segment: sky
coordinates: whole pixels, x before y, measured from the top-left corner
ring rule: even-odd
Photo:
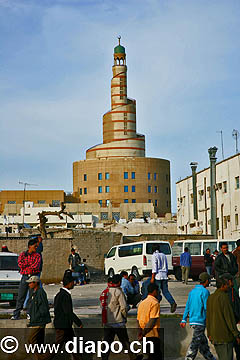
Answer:
[[[122,35],[121,43],[126,48],[128,72],[128,96],[137,100],[137,131],[146,135],[146,156],[168,159],[171,163],[172,210],[176,211],[175,182],[191,174],[190,162],[198,161],[198,171],[209,166],[208,147],[218,146],[217,158],[223,160],[219,130],[223,132],[225,158],[235,154],[235,145],[232,135],[233,128],[240,130],[240,77],[239,73],[240,55],[240,2],[236,0],[107,0],[0,0],[0,190],[24,188],[19,181],[38,185],[26,189],[61,189],[72,192],[72,162],[85,159],[85,149],[102,142],[102,115],[110,109],[110,83],[112,75],[113,51],[118,42],[117,35]]]

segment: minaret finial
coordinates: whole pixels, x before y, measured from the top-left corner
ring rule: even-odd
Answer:
[[[120,44],[121,36],[119,34],[118,38],[119,42],[119,46]]]

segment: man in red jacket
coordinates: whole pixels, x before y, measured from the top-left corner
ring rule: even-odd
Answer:
[[[20,269],[20,273],[22,276],[18,291],[18,294],[16,308],[13,313],[12,320],[16,320],[20,319],[20,315],[28,290],[28,284],[26,281],[33,275],[40,276],[40,271],[41,259],[40,254],[36,253],[38,245],[37,243],[37,239],[31,239],[28,243],[28,250],[20,254],[18,258],[18,265]]]

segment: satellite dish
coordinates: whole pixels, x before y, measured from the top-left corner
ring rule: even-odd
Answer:
[[[239,131],[235,129],[233,129],[232,133],[232,137],[233,137],[236,143],[236,153],[237,155],[239,151],[238,150],[238,145]]]

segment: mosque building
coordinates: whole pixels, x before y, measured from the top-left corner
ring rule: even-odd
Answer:
[[[149,158],[145,156],[145,136],[136,132],[136,100],[128,98],[127,91],[127,77],[126,54],[125,49],[120,43],[120,36],[119,43],[114,49],[114,63],[112,67],[113,76],[111,82],[111,110],[103,115],[103,140],[101,144],[93,146],[86,151],[86,160],[77,161],[73,163],[73,195],[81,203],[89,204],[98,203],[102,207],[113,207],[117,208],[123,203],[140,204],[144,204],[149,203],[153,204],[155,213],[161,216],[171,212],[170,173],[170,161],[158,158]]]

